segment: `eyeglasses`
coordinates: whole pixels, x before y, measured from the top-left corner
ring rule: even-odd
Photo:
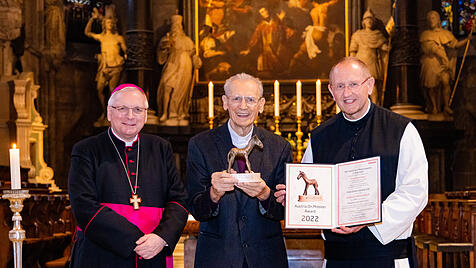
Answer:
[[[144,113],[147,109],[148,108],[136,107],[131,107],[131,108],[124,106],[110,106],[120,113],[121,115],[125,115],[129,113],[129,110],[132,110],[133,114],[136,115],[140,115]]]
[[[227,97],[232,105],[238,105],[242,103],[244,98],[246,105],[249,106],[256,106],[260,98],[258,98],[250,96],[230,96],[232,97],[227,96]]]
[[[359,88],[366,82],[371,78],[373,77],[371,76],[368,77],[360,83],[354,81],[347,84],[343,83],[338,83],[333,86],[334,89],[340,91],[345,89],[346,87],[350,89],[350,90],[354,90]]]

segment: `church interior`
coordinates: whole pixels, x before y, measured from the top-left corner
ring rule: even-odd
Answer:
[[[75,225],[68,197],[68,174],[73,144],[108,129],[104,108],[111,91],[120,83],[133,83],[145,90],[150,104],[143,132],[161,136],[172,143],[176,166],[185,179],[188,140],[197,133],[226,123],[229,114],[222,108],[223,82],[233,74],[245,72],[260,78],[264,87],[265,107],[255,124],[282,136],[292,145],[294,163],[300,162],[309,140],[309,132],[339,112],[328,88],[330,67],[344,56],[363,56],[362,61],[374,64],[377,96],[372,96],[373,102],[412,119],[422,138],[429,165],[429,202],[413,225],[419,264],[423,267],[473,267],[476,242],[476,39],[472,37],[476,8],[475,0],[186,0],[0,0],[0,126],[0,189],[5,190],[12,188],[9,151],[14,143],[20,152],[21,189],[28,190],[30,197],[24,200],[21,225],[25,232],[22,254],[24,267],[63,267],[67,266]],[[324,254],[320,229],[286,229],[282,223],[290,267],[321,267]],[[13,267],[14,255],[9,233],[13,226],[9,200],[0,199],[0,267]],[[199,223],[190,218],[174,254],[174,267],[192,267]],[[427,56],[425,37],[432,38],[434,28],[447,30],[451,37],[452,47],[445,47],[444,68],[424,61]],[[186,59],[174,67],[170,56],[173,49],[185,50]],[[260,21],[279,21],[276,27],[265,29]],[[170,42],[178,33],[184,34],[178,42]],[[438,24],[430,24],[433,9]],[[265,45],[272,50],[273,56],[266,55]],[[426,86],[429,80],[437,81],[434,87]],[[450,78],[439,80],[443,72]]]

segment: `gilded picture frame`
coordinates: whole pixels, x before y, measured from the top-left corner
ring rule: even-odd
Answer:
[[[298,80],[311,82],[318,78],[326,80],[331,67],[339,59],[348,55],[349,33],[349,0],[215,0],[195,0],[194,19],[196,53],[201,57],[203,64],[196,74],[196,83],[203,84],[210,81],[221,82],[233,74],[245,72],[258,77],[266,83],[276,80],[294,82]]]

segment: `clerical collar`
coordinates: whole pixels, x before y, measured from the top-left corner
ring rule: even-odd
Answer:
[[[356,122],[360,120],[365,117],[368,113],[370,109],[371,105],[371,103],[370,99],[368,99],[368,103],[369,103],[368,107],[364,115],[363,114],[360,118],[356,119],[350,119],[346,117],[344,113],[342,113],[343,117],[348,121],[352,122]]]
[[[126,141],[118,136],[114,131],[112,127],[110,128],[115,137],[121,141],[124,142],[126,147],[130,147],[132,146],[134,142],[136,142],[138,138],[138,134],[135,136],[133,140],[129,142],[130,141]]]
[[[228,120],[228,123],[227,123],[230,134],[232,140],[232,144],[238,148],[241,149],[247,146],[247,145],[251,138],[253,132],[254,126],[254,124],[252,127],[250,131],[247,135],[243,136],[238,135],[232,128],[230,122],[230,120]]]

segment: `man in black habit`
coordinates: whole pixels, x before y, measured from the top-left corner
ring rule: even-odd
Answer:
[[[192,214],[200,223],[195,260],[195,267],[238,267],[270,267],[275,268],[288,266],[286,252],[281,229],[280,221],[284,216],[284,208],[276,200],[273,193],[276,185],[285,181],[284,172],[284,163],[293,161],[290,145],[283,138],[253,124],[259,113],[263,112],[265,101],[261,82],[252,76],[242,73],[229,78],[225,83],[225,93],[222,97],[223,107],[229,114],[229,121],[215,129],[203,132],[193,137],[189,142],[187,168],[187,189],[189,193],[188,205]],[[252,170],[262,176],[255,182],[240,182],[225,171],[227,167],[227,154],[233,147],[244,148],[254,135],[258,136],[263,145],[263,149],[254,148],[249,155]],[[240,172],[244,171],[245,165],[244,160],[236,160],[233,169]]]
[[[372,157],[380,156],[380,167],[382,210],[382,223],[349,227],[343,226],[330,230],[323,230],[325,249],[326,267],[377,267],[414,267],[416,257],[413,253],[414,247],[411,236],[414,220],[426,205],[428,196],[428,165],[421,139],[411,120],[374,104],[369,100],[375,81],[366,65],[356,58],[349,57],[343,59],[332,68],[329,76],[330,80],[328,87],[335,101],[342,111],[311,132],[310,141],[302,160],[303,163],[333,164]],[[277,185],[277,201],[284,203],[285,185]]]
[[[179,177],[173,160],[171,144],[158,136],[139,134],[146,121],[148,104],[146,96],[140,87],[130,84],[124,84],[114,90],[108,102],[107,117],[112,125],[107,131],[79,142],[73,147],[69,180],[69,191],[72,209],[78,228],[75,237],[75,242],[72,254],[71,267],[166,267],[166,256],[171,254],[185,226],[188,213],[185,207],[186,193],[182,182]]]

